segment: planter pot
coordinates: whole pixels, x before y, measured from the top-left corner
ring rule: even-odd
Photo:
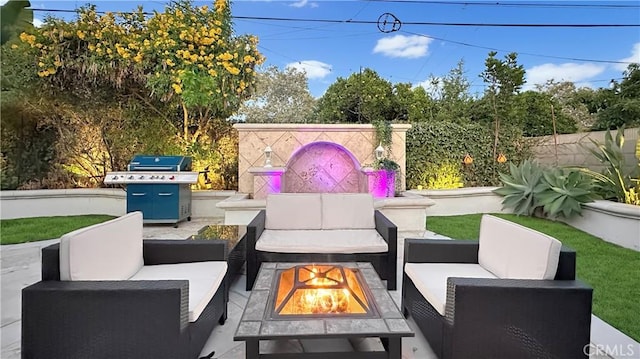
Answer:
[[[372,171],[372,174],[368,176],[368,188],[370,193],[376,198],[394,197],[395,193],[395,171],[381,169]]]

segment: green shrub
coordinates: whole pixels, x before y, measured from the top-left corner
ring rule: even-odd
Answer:
[[[449,161],[445,161],[439,166],[432,166],[425,169],[424,174],[425,181],[424,182],[424,186],[429,189],[452,189],[459,188],[464,186],[460,165],[457,163]]]
[[[494,137],[491,129],[475,123],[464,124],[444,123],[414,123],[411,129],[407,132],[406,142],[407,154],[407,188],[414,188],[427,184],[429,178],[435,178],[438,172],[446,164],[450,164],[449,170],[453,173],[457,170],[461,175],[463,183],[467,186],[491,186],[500,184],[498,172],[506,170],[509,165],[498,163],[493,156]],[[520,130],[506,126],[501,131],[498,147],[498,151],[506,156],[511,161],[518,163],[530,156],[529,145],[523,138]],[[468,152],[474,159],[473,163],[465,166],[461,161]]]

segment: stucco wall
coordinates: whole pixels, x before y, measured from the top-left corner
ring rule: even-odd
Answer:
[[[533,147],[534,157],[539,163],[543,164],[565,166],[583,166],[599,172],[604,168],[593,155],[582,146],[594,147],[589,138],[603,144],[606,131],[559,135],[557,137],[557,146],[555,146],[553,136],[538,137],[533,139],[537,145]],[[638,140],[638,128],[624,130],[625,142],[623,148],[626,162],[630,167],[637,163],[635,156],[635,147]],[[615,140],[616,131],[610,131]],[[557,149],[557,164],[556,161],[556,147]]]
[[[361,166],[372,165],[375,161],[374,150],[378,145],[375,139],[375,128],[369,124],[237,124],[233,126],[238,130],[239,137],[238,181],[239,193],[254,193],[253,176],[248,170],[253,167],[262,167],[265,163],[264,149],[268,146],[273,150],[271,164],[275,167],[284,167],[292,154],[303,146],[313,142],[324,141],[336,143],[342,146],[353,154]],[[406,158],[406,133],[412,125],[392,125],[392,144],[388,152],[388,157],[396,161],[400,166],[401,175],[400,188],[402,192],[405,188]]]

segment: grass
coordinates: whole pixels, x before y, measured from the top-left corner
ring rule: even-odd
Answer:
[[[116,217],[105,215],[82,215],[78,216],[66,216],[25,218],[18,219],[0,220],[0,242],[2,245],[23,243],[58,238],[64,234],[80,228],[109,220]]]
[[[504,214],[495,215],[539,231],[554,237],[577,252],[577,277],[594,288],[593,299],[593,313],[619,330],[623,332],[635,340],[640,342],[640,253],[636,251],[615,245],[562,223],[544,219]],[[463,239],[478,239],[481,214],[444,217],[430,217],[427,221],[427,228],[431,231],[454,238]]]

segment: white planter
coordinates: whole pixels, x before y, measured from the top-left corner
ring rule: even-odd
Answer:
[[[640,206],[626,204],[609,201],[600,200],[590,203],[584,204],[582,215],[563,220],[563,222],[588,233],[620,246],[638,251],[640,251]]]
[[[126,193],[124,189],[116,188],[102,188],[98,189],[68,189],[9,191],[0,191],[0,219],[26,218],[48,216],[62,216],[96,214],[119,216],[126,214]],[[197,218],[207,217],[216,218],[224,218],[224,211],[216,206],[217,203],[235,194],[235,191],[193,191],[192,198],[192,217]]]

